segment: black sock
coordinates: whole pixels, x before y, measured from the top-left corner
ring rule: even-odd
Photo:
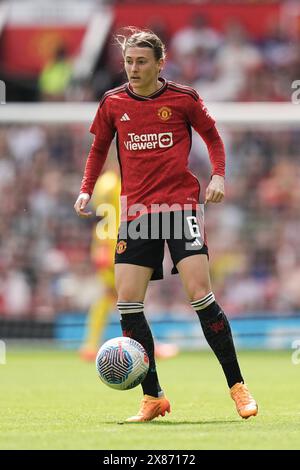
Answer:
[[[156,367],[154,353],[154,343],[152,334],[150,328],[143,312],[143,303],[139,302],[130,303],[118,302],[117,306],[121,314],[121,326],[123,335],[134,339],[140,343],[145,349],[149,358],[149,371],[142,383],[142,387],[144,394],[150,395],[155,397],[162,396],[163,393],[159,383]],[[131,313],[125,313],[123,312],[130,312]]]
[[[228,385],[231,388],[236,382],[243,382],[243,378],[239,366],[234,345],[230,326],[226,316],[222,309],[215,301],[214,294],[211,293],[198,301],[191,302],[192,307],[195,309],[201,324],[205,338],[218,359],[223,369]]]

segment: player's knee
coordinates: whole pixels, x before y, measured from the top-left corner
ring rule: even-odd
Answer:
[[[127,288],[118,292],[118,296],[117,301],[120,302],[143,302],[143,300],[135,289],[131,288]]]
[[[189,285],[188,293],[190,300],[190,301],[194,301],[199,300],[205,297],[211,290],[212,289],[208,286],[191,285],[190,287]]]

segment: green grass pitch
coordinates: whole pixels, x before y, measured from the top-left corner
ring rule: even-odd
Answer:
[[[171,403],[172,413],[149,423],[131,424],[117,424],[123,419],[137,412],[141,396],[140,387],[130,391],[119,392],[108,388],[97,378],[94,364],[81,363],[75,352],[40,350],[12,350],[8,348],[6,365],[0,365],[1,398],[0,403],[0,449],[131,449],[189,450],[204,449],[300,449],[300,365],[292,365],[290,352],[240,352],[239,356],[242,370],[251,391],[259,405],[259,415],[244,421],[237,415],[234,404],[229,395],[222,371],[212,353],[208,352],[181,353],[177,358],[157,362],[160,380]]]

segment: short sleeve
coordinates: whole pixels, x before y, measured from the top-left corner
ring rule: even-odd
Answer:
[[[115,133],[115,129],[114,124],[109,112],[109,102],[107,99],[104,103],[100,103],[97,112],[90,128],[90,132],[102,140],[108,141],[112,141]]]

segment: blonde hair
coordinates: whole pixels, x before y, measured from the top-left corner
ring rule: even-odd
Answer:
[[[156,34],[149,30],[142,30],[135,27],[129,26],[123,29],[125,34],[116,34],[115,38],[122,51],[123,56],[125,57],[126,49],[130,47],[148,47],[152,49],[154,56],[157,61],[161,59],[165,59],[166,55],[165,46],[161,40]]]

